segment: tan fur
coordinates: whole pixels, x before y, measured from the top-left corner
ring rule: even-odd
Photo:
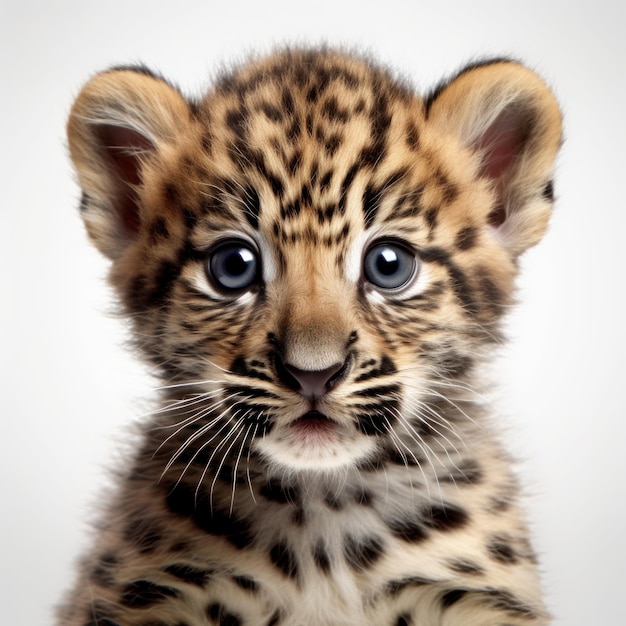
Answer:
[[[502,61],[470,67],[425,99],[367,60],[330,50],[288,50],[244,66],[223,79],[200,101],[189,104],[176,88],[142,70],[113,70],[94,77],[77,97],[68,124],[70,151],[84,195],[82,214],[93,243],[112,260],[111,282],[132,322],[136,345],[165,384],[161,408],[146,426],[139,451],[106,516],[105,530],[83,565],[90,591],[79,582],[61,614],[65,626],[138,626],[148,619],[160,626],[216,624],[234,626],[460,626],[543,625],[548,623],[513,472],[476,392],[480,366],[500,340],[500,321],[512,302],[518,256],[542,237],[552,208],[552,173],[561,135],[561,116],[553,95],[540,78],[518,63]],[[253,278],[239,290],[220,284],[219,251],[232,244],[259,264]],[[375,256],[378,245],[408,265],[407,280],[387,287],[376,282],[394,263]],[[198,570],[206,571],[206,583],[197,584]]]

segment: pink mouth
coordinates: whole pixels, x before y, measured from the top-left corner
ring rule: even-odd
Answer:
[[[299,433],[305,436],[330,434],[334,431],[337,425],[334,421],[318,411],[314,410],[308,412],[290,424],[290,427]]]

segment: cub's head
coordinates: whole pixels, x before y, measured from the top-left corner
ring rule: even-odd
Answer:
[[[517,257],[541,238],[551,212],[553,163],[561,140],[561,115],[551,92],[533,72],[514,62],[498,61],[470,66],[423,99],[365,60],[329,51],[294,50],[253,63],[224,78],[201,100],[188,101],[171,85],[143,68],[119,68],[99,74],[86,85],[73,106],[68,125],[70,151],[83,192],[81,212],[93,243],[113,261],[111,279],[133,323],[137,345],[168,384],[177,409],[159,419],[179,424],[186,451],[212,450],[208,464],[243,452],[283,468],[310,470],[339,467],[395,455],[408,463],[430,448],[429,437],[453,438],[465,419],[460,390],[468,388],[475,365],[498,338],[498,322],[511,300]]]

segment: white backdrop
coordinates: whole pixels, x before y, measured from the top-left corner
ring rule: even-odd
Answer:
[[[78,192],[65,152],[64,123],[72,99],[90,74],[114,64],[143,61],[178,82],[187,93],[197,93],[221,65],[284,42],[327,42],[353,45],[372,52],[426,89],[473,57],[508,54],[525,60],[551,82],[564,108],[567,140],[559,161],[557,184],[558,205],[549,235],[524,261],[520,289],[521,304],[510,320],[511,344],[497,365],[498,391],[512,449],[524,461],[519,468],[530,493],[529,511],[542,560],[549,605],[562,626],[620,626],[625,623],[621,589],[626,581],[625,531],[624,366],[620,359],[626,354],[624,305],[625,161],[624,103],[625,19],[617,1],[481,0],[446,2],[412,0],[284,2],[275,0],[190,1],[1,0],[0,7],[0,177],[0,424],[2,503],[0,511],[0,623],[13,626],[40,626],[51,622],[51,607],[72,579],[72,563],[88,539],[87,526],[106,481],[106,471],[125,437],[125,425],[143,411],[152,383],[124,347],[123,323],[111,314],[111,303],[104,279],[107,263],[87,244],[77,212]]]

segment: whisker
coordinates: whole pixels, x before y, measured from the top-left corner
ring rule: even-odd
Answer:
[[[176,461],[193,442],[211,430],[227,413],[230,407],[229,407],[188,438],[185,441],[172,456],[163,471],[161,479]],[[178,484],[184,475],[204,448],[210,444],[229,424],[226,421],[219,430],[206,442],[200,447],[196,451],[183,470],[176,484]]]
[[[236,442],[237,438],[241,431],[240,427],[245,421],[246,413],[232,426],[232,430],[220,442],[215,448],[204,468],[196,489],[197,494],[207,473],[213,459],[218,450],[224,446],[232,438],[232,442],[223,454],[222,459],[216,471],[215,471],[213,480],[210,487],[210,503],[211,511],[213,508],[213,498],[214,488],[220,472],[228,455],[228,454]]]
[[[217,408],[232,398],[236,396],[236,394],[231,394],[231,395],[203,408],[202,410],[188,418],[184,419],[171,427],[179,426],[177,430],[169,435],[158,447],[155,452],[155,454],[159,452],[162,447],[169,441],[190,425],[202,419],[213,412]],[[202,433],[211,424],[215,423],[215,419],[218,419],[225,414],[226,410],[206,425],[203,425],[201,429],[192,435],[187,441],[190,443]]]
[[[238,453],[233,467],[233,475],[231,487],[231,500],[229,510],[229,515],[232,515],[234,503],[236,487],[236,481],[238,468],[243,454],[243,450],[249,434],[254,424],[251,423],[245,433]]]
[[[249,445],[248,452],[246,464],[246,472],[247,480],[253,502],[257,504],[252,483],[250,472],[250,461],[252,449],[252,445]],[[256,436],[257,431],[259,426],[258,420],[255,424],[255,428],[251,438],[251,442],[253,442]]]

